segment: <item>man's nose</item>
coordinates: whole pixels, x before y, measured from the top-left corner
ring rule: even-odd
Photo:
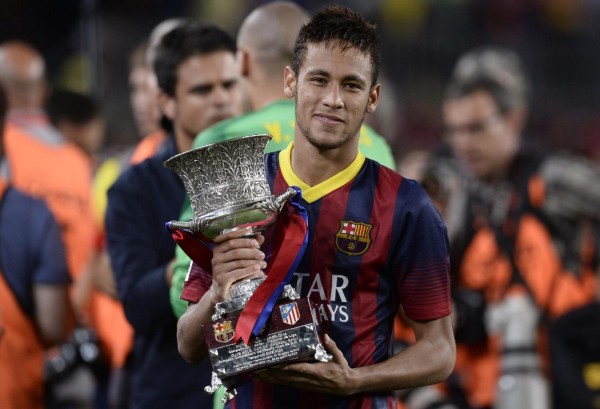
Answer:
[[[341,92],[339,85],[335,84],[330,84],[325,92],[323,99],[323,104],[332,109],[339,109],[343,107],[343,100]]]

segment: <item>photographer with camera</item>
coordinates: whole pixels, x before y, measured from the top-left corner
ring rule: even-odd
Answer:
[[[457,63],[446,91],[442,109],[446,141],[452,154],[442,160],[452,164],[455,176],[459,174],[462,185],[456,192],[466,198],[461,206],[442,210],[448,226],[458,226],[451,236],[454,274],[453,298],[456,308],[457,367],[454,375],[470,407],[507,409],[513,408],[545,409],[551,407],[547,330],[550,323],[567,312],[593,302],[596,293],[594,252],[580,252],[590,246],[594,222],[598,222],[599,189],[587,188],[581,182],[583,174],[587,183],[600,183],[598,170],[581,159],[557,154],[548,155],[530,144],[523,136],[528,110],[528,86],[518,56],[512,51],[494,48],[483,48],[466,53]],[[425,176],[425,186],[437,180],[438,203],[456,203],[451,189],[444,190],[448,176],[438,172],[434,163]]]

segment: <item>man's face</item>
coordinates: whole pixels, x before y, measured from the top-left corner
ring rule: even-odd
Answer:
[[[86,152],[90,156],[97,154],[104,141],[105,135],[105,121],[99,116],[83,124],[77,124],[66,120],[60,121],[57,125],[57,127],[62,134],[68,139],[73,142]]]
[[[158,103],[158,88],[156,78],[154,73],[149,67],[141,66],[137,66],[132,69],[129,76],[130,94],[130,100],[138,132],[143,136],[148,135],[160,128],[160,119],[161,115]]]
[[[218,51],[209,54],[193,56],[184,61],[178,68],[177,82],[173,102],[173,120],[176,131],[185,135],[193,140],[198,133],[210,126],[230,117],[242,114],[241,97],[238,84],[238,71],[234,54],[227,51]]]
[[[460,98],[447,100],[443,106],[443,117],[447,141],[452,149],[455,156],[479,179],[490,181],[502,176],[509,165],[518,147],[519,132],[510,114],[502,114],[490,94],[485,91],[481,90]]]
[[[308,46],[306,53],[297,78],[290,68],[286,68],[285,79],[285,92],[288,97],[294,97],[296,102],[296,119],[297,131],[320,151],[334,149],[346,145],[351,140],[356,140],[366,112],[374,112],[379,96],[379,84],[371,87],[372,77],[371,60],[369,55],[352,48],[343,51],[338,47],[322,43]]]

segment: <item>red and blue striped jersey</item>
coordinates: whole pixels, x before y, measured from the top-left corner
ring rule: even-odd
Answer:
[[[386,360],[392,352],[393,321],[401,305],[409,318],[416,320],[429,320],[449,315],[451,311],[449,280],[449,248],[445,225],[427,195],[417,182],[407,179],[360,154],[347,169],[317,186],[309,187],[296,177],[291,168],[290,147],[283,151],[266,155],[266,174],[273,194],[280,194],[289,186],[299,186],[303,191],[301,203],[307,209],[309,224],[309,243],[291,282],[302,297],[308,297],[314,303],[323,329],[336,343],[352,368],[372,365]],[[356,395],[349,397],[329,396],[278,385],[250,382],[237,388],[238,395],[230,404],[234,409],[257,408],[389,408],[396,406],[391,392]]]

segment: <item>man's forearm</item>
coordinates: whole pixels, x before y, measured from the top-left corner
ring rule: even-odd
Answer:
[[[186,312],[180,317],[177,327],[177,334],[178,348],[180,353],[185,360],[191,363],[196,363],[203,359],[208,353],[208,348],[204,338],[204,333],[202,329],[202,325],[212,322],[212,316],[215,304],[211,301],[210,293],[206,293],[197,304],[190,304]]]
[[[379,364],[354,369],[357,380],[355,393],[374,391],[393,390],[403,389],[438,383],[446,379],[454,368],[455,356],[455,347],[453,334],[451,326],[450,317],[444,317],[434,324],[439,328],[422,337],[409,347]]]

